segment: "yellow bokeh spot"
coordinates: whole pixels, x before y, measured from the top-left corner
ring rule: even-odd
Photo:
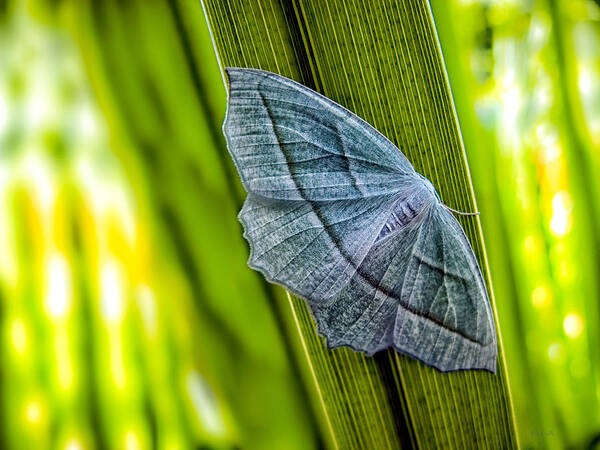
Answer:
[[[133,430],[129,430],[125,435],[125,449],[128,450],[139,450],[141,447],[140,441],[137,435]]]
[[[550,166],[551,165],[560,162],[560,157],[562,153],[562,150],[559,139],[559,134],[557,129],[548,123],[544,122],[536,127],[535,132],[539,145],[540,150],[539,153],[539,157],[540,163]],[[551,97],[551,93],[549,91],[547,97]],[[551,100],[548,98],[543,100],[550,102]],[[549,166],[547,170],[553,170]]]
[[[50,161],[46,158],[41,156],[36,152],[31,151],[26,153],[21,160],[21,164],[19,168],[19,177],[30,189],[37,210],[41,211],[46,217],[50,214],[51,209],[55,202],[56,188],[56,183],[53,177],[53,169]]]
[[[576,338],[580,336],[583,330],[584,324],[583,320],[579,314],[575,313],[568,313],[563,322],[563,328],[566,335],[570,338]]]
[[[571,272],[568,262],[564,260],[560,262],[559,268],[559,272],[560,276],[564,279],[566,279],[570,278]]]
[[[553,342],[548,348],[548,356],[551,361],[556,362],[560,362],[562,358],[563,354],[563,348],[562,344],[558,342]]]
[[[118,323],[122,318],[124,306],[123,303],[123,277],[121,269],[117,261],[110,259],[103,264],[101,270],[101,313],[105,320],[110,323]]]
[[[33,424],[37,424],[41,421],[42,415],[42,407],[38,401],[32,401],[27,404],[25,411],[26,418],[29,423]]]
[[[554,144],[542,148],[542,149],[539,155],[541,163],[546,164],[550,164],[556,161],[560,157],[562,152],[561,148],[558,145]]]
[[[188,395],[197,414],[199,421],[204,429],[212,435],[217,436],[221,436],[225,434],[227,430],[219,403],[217,398],[211,387],[203,377],[197,371],[191,370],[186,377],[186,384]]]
[[[554,94],[552,87],[549,83],[540,82],[536,88],[534,92],[534,98],[536,99],[539,106],[544,109],[548,108],[552,105]]]
[[[560,191],[552,198],[552,217],[550,223],[550,228],[553,234],[558,237],[563,237],[570,231],[571,225],[571,219],[570,214],[572,207],[571,199],[569,193],[565,191]]]
[[[558,134],[557,130],[548,123],[544,122],[536,126],[535,133],[540,143],[544,147],[550,146],[556,144],[558,140]]]
[[[535,236],[531,235],[528,235],[524,240],[524,246],[525,252],[529,255],[535,254],[538,246],[537,245],[537,241]]]
[[[583,95],[591,95],[594,85],[595,76],[593,75],[591,71],[588,67],[583,66],[579,68],[578,84],[580,91]]]
[[[146,285],[140,285],[138,288],[136,297],[138,306],[147,334],[151,337],[155,337],[158,323],[157,319],[156,302],[154,294],[151,288]]]
[[[25,325],[21,319],[17,319],[12,322],[10,329],[11,338],[13,346],[19,355],[23,355],[25,353],[27,345],[27,334]]]
[[[66,450],[83,450],[84,448],[82,444],[78,439],[74,438],[71,438],[66,444],[64,448]]]
[[[59,385],[62,389],[67,390],[73,385],[73,374],[71,362],[68,335],[65,329],[59,329],[55,338],[55,353],[57,360],[57,372]]]
[[[531,300],[534,307],[538,308],[542,308],[548,305],[550,298],[550,294],[548,289],[544,286],[537,286],[532,292],[531,296]]]
[[[71,290],[71,284],[69,264],[66,258],[61,254],[56,252],[49,257],[46,264],[46,307],[49,315],[53,318],[60,318],[65,317],[69,309],[72,295]]]

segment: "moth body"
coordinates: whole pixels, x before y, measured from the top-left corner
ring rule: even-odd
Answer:
[[[377,242],[395,231],[404,227],[416,218],[425,209],[435,202],[436,200],[431,190],[427,187],[423,185],[417,185],[410,193],[407,197],[399,200],[394,204],[392,212],[380,232],[375,242]]]

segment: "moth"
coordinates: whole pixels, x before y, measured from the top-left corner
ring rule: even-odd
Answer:
[[[496,370],[497,341],[492,310],[482,275],[472,248],[460,225],[427,178],[416,172],[409,161],[395,145],[369,124],[337,103],[294,81],[273,73],[254,69],[226,68],[229,87],[227,111],[223,127],[228,148],[248,195],[238,216],[250,247],[249,266],[263,274],[269,282],[279,284],[308,302],[320,335],[325,337],[328,348],[346,346],[369,355],[388,348],[413,357],[441,371],[475,369]]]

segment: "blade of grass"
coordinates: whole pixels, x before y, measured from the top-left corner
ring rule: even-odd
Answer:
[[[296,1],[291,4],[267,0],[255,2],[204,0],[204,5],[221,66],[255,67],[280,73],[318,90],[363,117],[396,143],[420,172],[432,180],[446,204],[463,211],[474,211],[476,207],[467,165],[439,46],[428,4],[422,1],[368,3],[360,0],[341,2]],[[336,442],[341,448],[418,446],[426,448],[469,447],[475,445],[480,448],[518,448],[502,348],[500,343],[498,376],[480,372],[440,373],[402,355],[389,353],[367,358],[346,349],[329,351],[315,334],[314,325],[303,302],[291,297],[291,304],[321,398]],[[475,217],[460,217],[461,222],[472,243],[491,288],[479,222]]]

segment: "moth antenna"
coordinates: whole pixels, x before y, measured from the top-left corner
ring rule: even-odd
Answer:
[[[471,213],[467,212],[462,212],[454,209],[442,203],[445,208],[457,214],[465,216],[476,216],[480,214],[480,212],[475,212]]]

